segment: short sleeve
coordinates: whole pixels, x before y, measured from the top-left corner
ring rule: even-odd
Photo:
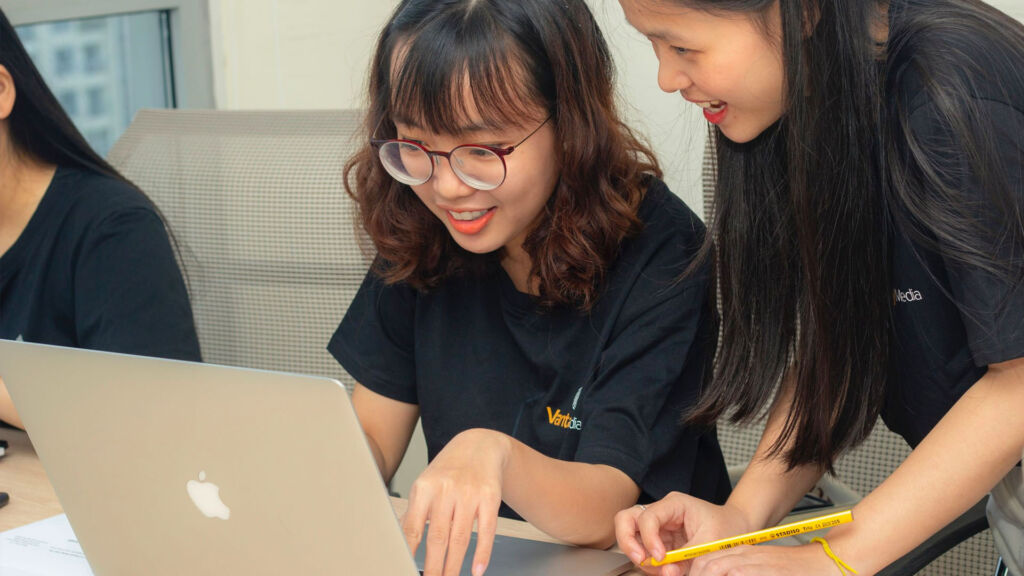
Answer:
[[[584,424],[575,459],[581,462],[610,465],[622,471],[637,483],[647,497],[660,498],[672,490],[691,492],[697,484],[708,487],[708,491],[697,496],[712,499],[719,497],[724,479],[724,466],[715,441],[708,442],[703,432],[682,425],[682,414],[697,400],[710,345],[706,295],[708,287],[706,268],[686,280],[679,280],[692,254],[692,246],[684,247],[677,236],[665,241],[649,258],[625,297],[616,330],[602,351],[593,386],[586,399]],[[707,482],[694,478],[705,473]]]
[[[86,348],[141,355],[195,361],[200,361],[200,351],[187,290],[162,220],[150,207],[132,207],[113,212],[88,229],[82,240],[76,261],[73,280],[75,325],[79,345]]]
[[[685,489],[696,458],[697,443],[694,431],[685,429],[679,422],[685,409],[693,404],[699,391],[699,382],[683,379],[684,365],[688,357],[699,361],[701,354],[689,355],[690,350],[698,336],[702,313],[703,287],[692,285],[640,316],[603,353],[601,370],[590,398],[588,426],[583,432],[577,454],[577,461],[608,464],[623,471],[649,493],[664,492],[664,488],[656,490],[651,484],[673,484],[672,489]],[[678,484],[650,476],[652,463],[675,449],[680,449],[679,470],[666,472],[678,474]]]
[[[341,365],[356,381],[377,393],[405,403],[418,404],[416,385],[414,347],[416,292],[406,284],[387,285],[374,270],[375,265],[367,274],[359,290],[350,305],[341,323],[328,344],[328,349]]]
[[[943,253],[952,297],[960,312],[975,365],[984,366],[1024,356],[1024,248],[1021,244],[1021,230],[1012,235],[1008,227],[1019,225],[1013,211],[1024,211],[1024,113],[997,100],[975,100],[979,113],[979,136],[988,139],[995,153],[994,157],[986,159],[993,169],[993,180],[1006,183],[1010,202],[1001,205],[992,190],[986,190],[980,179],[968,166],[962,151],[954,144],[950,151],[950,139],[943,130],[933,106],[926,105],[913,112],[911,126],[920,142],[931,148],[927,153],[947,182],[958,192],[959,216],[977,228],[984,252],[1008,267],[998,272],[968,265]],[[939,248],[943,252],[946,247],[940,237]]]

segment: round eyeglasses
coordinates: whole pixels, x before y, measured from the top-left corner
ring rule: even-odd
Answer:
[[[446,158],[456,176],[470,187],[480,190],[491,190],[501,186],[507,175],[505,157],[513,152],[550,120],[550,115],[538,127],[516,144],[505,148],[500,148],[478,144],[466,144],[458,146],[447,152],[429,150],[419,142],[402,139],[371,139],[370,144],[377,148],[380,160],[386,171],[398,182],[408,185],[419,185],[425,183],[433,176],[435,165],[440,163],[440,157]]]

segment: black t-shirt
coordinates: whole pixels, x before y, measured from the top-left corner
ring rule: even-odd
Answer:
[[[147,198],[133,187],[115,179],[75,169],[60,167],[22,234],[0,260],[0,338],[64,346],[199,361],[200,353],[187,292],[161,218]]]
[[[451,278],[430,293],[421,293],[403,283],[387,286],[371,270],[327,348],[357,381],[377,393],[402,402],[419,405],[430,460],[455,436],[466,429],[487,428],[506,433],[545,455],[563,460],[609,465],[622,471],[640,486],[642,502],[657,499],[675,489],[720,503],[728,496],[729,482],[715,433],[681,427],[680,416],[697,398],[707,356],[713,352],[706,295],[707,272],[680,281],[680,276],[702,242],[705,226],[662,182],[654,181],[638,211],[644,230],[622,243],[621,253],[607,273],[606,287],[590,314],[569,308],[540,313],[531,297],[518,291],[499,265],[483,276]]]
[[[1024,289],[980,268],[966,266],[949,257],[948,244],[930,234],[931,242],[921,242],[904,221],[897,218],[892,240],[892,290],[894,331],[891,350],[892,377],[882,415],[887,425],[915,447],[955,403],[985,373],[987,365],[1024,357]],[[890,106],[906,111],[914,138],[929,148],[924,152],[942,170],[944,181],[962,191],[955,207],[962,217],[969,217],[994,231],[1004,228],[1006,214],[994,205],[966,164],[958,143],[950,140],[945,122],[925,88],[924,77],[942,82],[945,73],[965,74],[963,70],[929,74],[921,70],[914,50],[927,50],[940,40],[943,50],[958,50],[987,72],[968,79],[981,114],[993,119],[979,123],[993,140],[1000,162],[1018,206],[1024,205],[1024,92],[1019,69],[1008,69],[1021,63],[1011,55],[1001,54],[983,38],[957,38],[927,39],[898,20],[910,11],[928,9],[918,0],[893,2],[895,29],[908,36],[900,39],[904,46],[888,64],[890,76]],[[992,243],[985,251],[1013,265],[1012,275],[1022,276],[1022,247],[1000,241],[999,234],[992,234]],[[950,202],[927,190],[922,196],[929,203]]]

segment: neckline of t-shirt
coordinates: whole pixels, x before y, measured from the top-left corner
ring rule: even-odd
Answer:
[[[501,299],[506,310],[513,313],[518,318],[528,317],[534,314],[536,310],[536,302],[535,297],[529,294],[519,291],[510,277],[503,267],[500,264],[495,267],[501,294]]]
[[[30,239],[37,236],[37,229],[43,226],[53,208],[55,200],[52,192],[60,181],[68,175],[68,170],[64,167],[58,165],[50,182],[27,224],[10,248],[0,258],[0,269],[9,272],[20,266],[28,249],[27,246]]]

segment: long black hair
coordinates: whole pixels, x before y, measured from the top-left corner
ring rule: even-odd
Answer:
[[[783,450],[788,465],[816,464],[830,468],[837,454],[865,439],[880,413],[890,368],[892,314],[890,239],[894,224],[905,227],[924,248],[943,246],[943,254],[957,262],[997,272],[1010,284],[1020,285],[1020,267],[1007,262],[1020,256],[1024,226],[1006,176],[1008,167],[998,165],[991,117],[978,118],[978,94],[969,79],[985,77],[984,64],[967,62],[959,44],[1001,43],[992,53],[1024,55],[1024,29],[1010,18],[977,0],[806,0],[777,0],[781,17],[780,39],[786,74],[785,112],[778,122],[748,144],[735,144],[715,129],[717,174],[711,230],[702,254],[714,260],[721,303],[721,346],[705,395],[689,417],[692,422],[708,424],[727,414],[734,422],[752,419],[771,403],[785,374],[792,376],[793,401],[773,455]],[[948,130],[948,151],[965,160],[964,169],[980,179],[993,198],[984,204],[1008,209],[1000,230],[988,230],[957,212],[979,201],[962,198],[945,155],[913,133],[895,90],[908,68],[896,69],[888,63],[907,60],[921,77]],[[673,0],[680,5],[710,11],[745,12],[765,22],[776,0]],[[1019,249],[993,254],[993,241]],[[1017,70],[1020,60],[999,69]],[[887,11],[895,12],[890,29]]]
[[[3,11],[0,8],[0,62],[10,73],[17,91],[17,95],[13,109],[7,120],[10,139],[15,151],[36,160],[53,165],[77,168],[127,182],[121,174],[91,148],[48,87]]]

